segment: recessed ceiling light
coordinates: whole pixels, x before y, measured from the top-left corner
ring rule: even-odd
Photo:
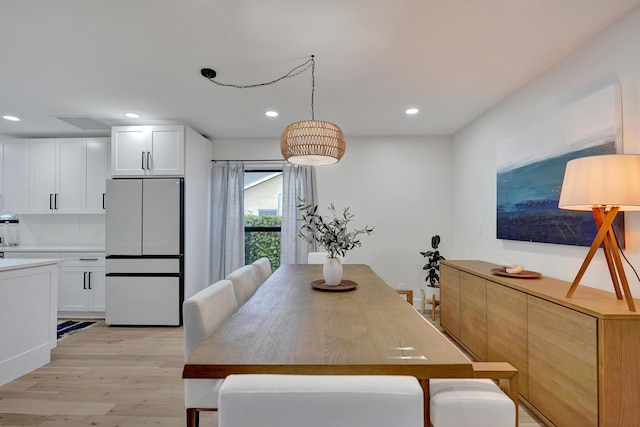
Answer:
[[[277,111],[273,111],[271,110],[264,113],[269,117],[277,117],[279,115]]]
[[[17,117],[9,115],[4,115],[3,118],[10,121],[20,121],[21,119]]]
[[[126,112],[125,114],[124,112],[124,116],[128,118],[136,119],[140,117],[138,114],[130,112]]]
[[[416,108],[410,108],[405,111],[405,113],[408,115],[414,115],[418,113],[420,111]]]

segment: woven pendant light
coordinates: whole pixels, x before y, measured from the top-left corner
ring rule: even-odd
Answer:
[[[317,166],[335,164],[343,157],[346,147],[343,133],[339,126],[331,122],[315,120],[314,113],[315,69],[315,62],[313,54],[311,60],[312,78],[311,107],[312,119],[294,122],[288,125],[281,134],[280,143],[280,148],[283,158],[292,164]]]
[[[328,165],[336,163],[341,159],[345,151],[345,145],[343,133],[339,126],[326,121],[312,120],[300,121],[289,124],[282,133],[280,141],[280,148],[284,159],[293,164],[306,165]]]

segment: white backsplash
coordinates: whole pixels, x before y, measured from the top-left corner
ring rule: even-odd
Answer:
[[[0,233],[3,238],[3,242],[14,243],[24,246],[105,246],[105,216],[98,214],[85,214],[79,215],[65,214],[57,215],[21,215],[19,224],[8,224],[8,242],[6,238],[4,226],[0,226]]]

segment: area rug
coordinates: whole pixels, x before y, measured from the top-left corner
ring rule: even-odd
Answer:
[[[57,327],[57,340],[60,341],[72,334],[79,331],[91,327],[97,323],[94,321],[81,321],[67,320],[65,321],[59,321]]]

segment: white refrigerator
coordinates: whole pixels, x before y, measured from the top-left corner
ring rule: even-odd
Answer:
[[[181,304],[184,298],[184,180],[179,178],[144,178],[140,179],[107,179],[106,194],[105,243],[106,259],[106,286],[105,323],[111,325],[159,325],[178,326],[182,324]]]

